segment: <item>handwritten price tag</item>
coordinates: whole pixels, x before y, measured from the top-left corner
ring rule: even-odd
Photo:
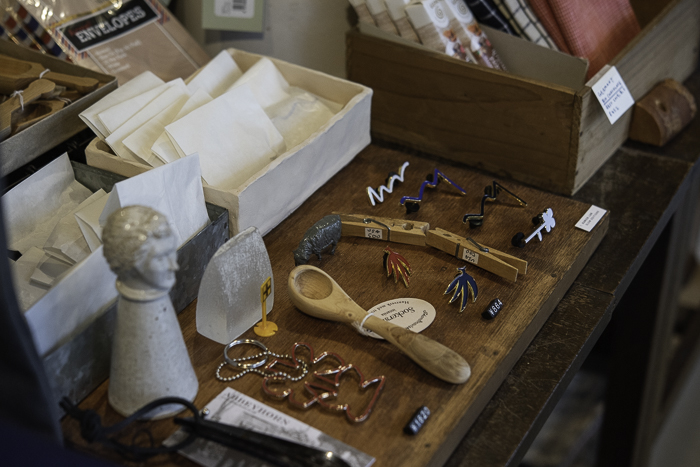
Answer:
[[[610,67],[596,83],[591,87],[596,96],[611,124],[613,124],[635,103],[626,85],[615,67]]]
[[[472,251],[465,248],[463,250],[462,259],[472,264],[477,265],[478,265],[479,255],[479,254],[473,251]]]
[[[375,228],[365,228],[365,238],[378,239],[382,240],[383,236],[383,232],[381,229]]]

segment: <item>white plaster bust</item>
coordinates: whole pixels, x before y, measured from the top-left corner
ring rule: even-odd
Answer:
[[[178,269],[176,239],[164,215],[151,208],[137,205],[123,208],[110,215],[103,230],[102,237],[104,248],[104,254],[112,270],[117,276],[117,290],[128,299],[137,300],[151,300],[162,296],[168,292],[175,283],[175,273]]]

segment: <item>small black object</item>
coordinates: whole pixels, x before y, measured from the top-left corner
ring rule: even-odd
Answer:
[[[21,254],[19,251],[7,249],[8,257],[8,259],[12,259],[10,260],[16,261],[20,259],[22,255]]]
[[[487,320],[494,319],[498,313],[503,309],[503,303],[500,299],[496,298],[490,302],[486,309],[482,313],[482,317]]]
[[[426,406],[421,406],[413,415],[407,424],[403,429],[404,433],[411,435],[416,435],[425,423],[431,412]]]
[[[463,218],[463,223],[469,223],[471,229],[483,225],[485,206],[486,201],[495,201],[502,190],[515,200],[522,206],[527,206],[527,202],[504,187],[494,180],[492,185],[487,185],[484,190],[484,194],[481,201],[481,208],[480,213],[466,214]]]
[[[516,233],[511,240],[511,244],[516,247],[521,248],[525,247],[525,234],[521,232]]]

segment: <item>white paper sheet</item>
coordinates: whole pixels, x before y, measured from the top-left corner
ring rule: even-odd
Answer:
[[[375,458],[296,419],[276,409],[231,388],[227,387],[205,406],[210,412],[209,419],[221,423],[251,430],[325,451],[332,451],[352,467],[369,467],[374,464]],[[182,455],[206,467],[231,466],[262,467],[270,464],[258,458],[233,450],[214,442],[199,439],[179,451]],[[180,429],[165,441],[163,445],[170,446],[182,440],[187,433]]]
[[[93,202],[80,208],[75,214],[75,218],[91,252],[95,251],[102,243],[101,238],[102,232],[102,228],[99,224],[99,218],[108,200],[108,195],[102,188],[95,193],[96,196],[91,198]]]
[[[43,247],[54,228],[61,218],[75,209],[92,194],[90,190],[76,181],[68,156],[64,154],[41,169],[2,196],[3,205],[6,223],[9,249],[18,251],[23,254],[32,246]]]
[[[151,152],[164,163],[173,162],[181,157],[173,145],[164,128],[162,132],[153,144],[151,148]],[[172,121],[171,123],[176,121],[198,108],[212,101],[212,97],[203,89],[199,89],[191,95],[188,100]]]
[[[80,117],[95,133],[100,139],[104,139],[111,134],[98,117],[98,114],[122,102],[123,102],[165,83],[150,71],[146,71],[125,83],[80,113]]]
[[[243,85],[248,85],[250,89],[260,105],[265,109],[282,101],[289,98],[288,89],[290,88],[288,83],[271,60],[263,56],[235,82],[228,90],[231,90]]]
[[[44,249],[48,255],[54,256],[54,257],[69,264],[75,264],[88,256],[91,251],[75,217],[76,212],[88,206],[104,195],[104,190],[99,190],[99,192],[93,194],[83,202],[73,211],[65,215],[57,224],[44,245]]]
[[[182,98],[190,96],[184,83],[180,78],[169,83],[170,87],[140,110],[125,122],[108,137],[105,140],[110,146],[116,155],[122,158],[143,163],[144,161],[126,147],[123,142],[125,138],[144,125],[169,106]]]
[[[77,264],[66,274],[39,300],[24,313],[33,336],[39,355],[43,356],[72,337],[100,315],[117,298],[117,292],[115,287],[116,277],[109,267],[100,247],[81,262]]]
[[[235,189],[247,180],[285,150],[286,146],[283,138],[260,106],[247,85],[241,85],[213,100],[166,127],[166,132],[181,156],[198,152],[200,157],[202,176],[208,184],[224,189]]]
[[[203,90],[214,98],[219,96],[229,89],[233,83],[241,77],[243,73],[233,59],[228,51],[223,50],[197,73],[187,84],[190,93],[194,93],[199,90]]]
[[[143,93],[122,101],[103,111],[97,114],[97,118],[110,134],[117,130],[120,126],[144,107],[170,87],[169,83],[164,83]]]
[[[290,149],[301,143],[328,122],[339,109],[340,105],[335,105],[337,110],[333,112],[322,100],[310,93],[300,88],[290,87],[289,91],[290,97],[264,110],[285,139],[286,147]]]
[[[31,276],[30,281],[32,283],[38,284],[42,286],[51,287],[64,275],[73,267],[73,264],[69,264],[55,257],[50,255],[45,252],[44,256],[37,265]]]
[[[209,223],[203,192],[198,156],[194,154],[169,164],[148,171],[115,184],[99,220],[100,225],[104,226],[109,215],[122,207],[133,205],[141,205],[150,207],[165,215],[177,239],[178,247],[185,243]]]
[[[151,148],[157,139],[164,131],[165,126],[173,121],[177,114],[189,98],[191,96],[182,95],[171,104],[148,121],[138,128],[123,140],[123,145],[140,159],[152,167],[157,167],[164,164],[152,153]]]

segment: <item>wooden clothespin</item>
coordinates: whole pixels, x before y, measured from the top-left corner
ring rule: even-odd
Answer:
[[[397,243],[423,246],[426,245],[426,235],[430,227],[429,223],[379,217],[368,215],[335,213],[340,216],[342,227],[342,236],[352,236],[370,238]]]
[[[495,274],[508,280],[515,282],[519,273],[523,274],[527,273],[527,262],[515,257],[484,245],[480,245],[474,241],[451,233],[442,229],[429,230],[426,239],[426,244]]]

